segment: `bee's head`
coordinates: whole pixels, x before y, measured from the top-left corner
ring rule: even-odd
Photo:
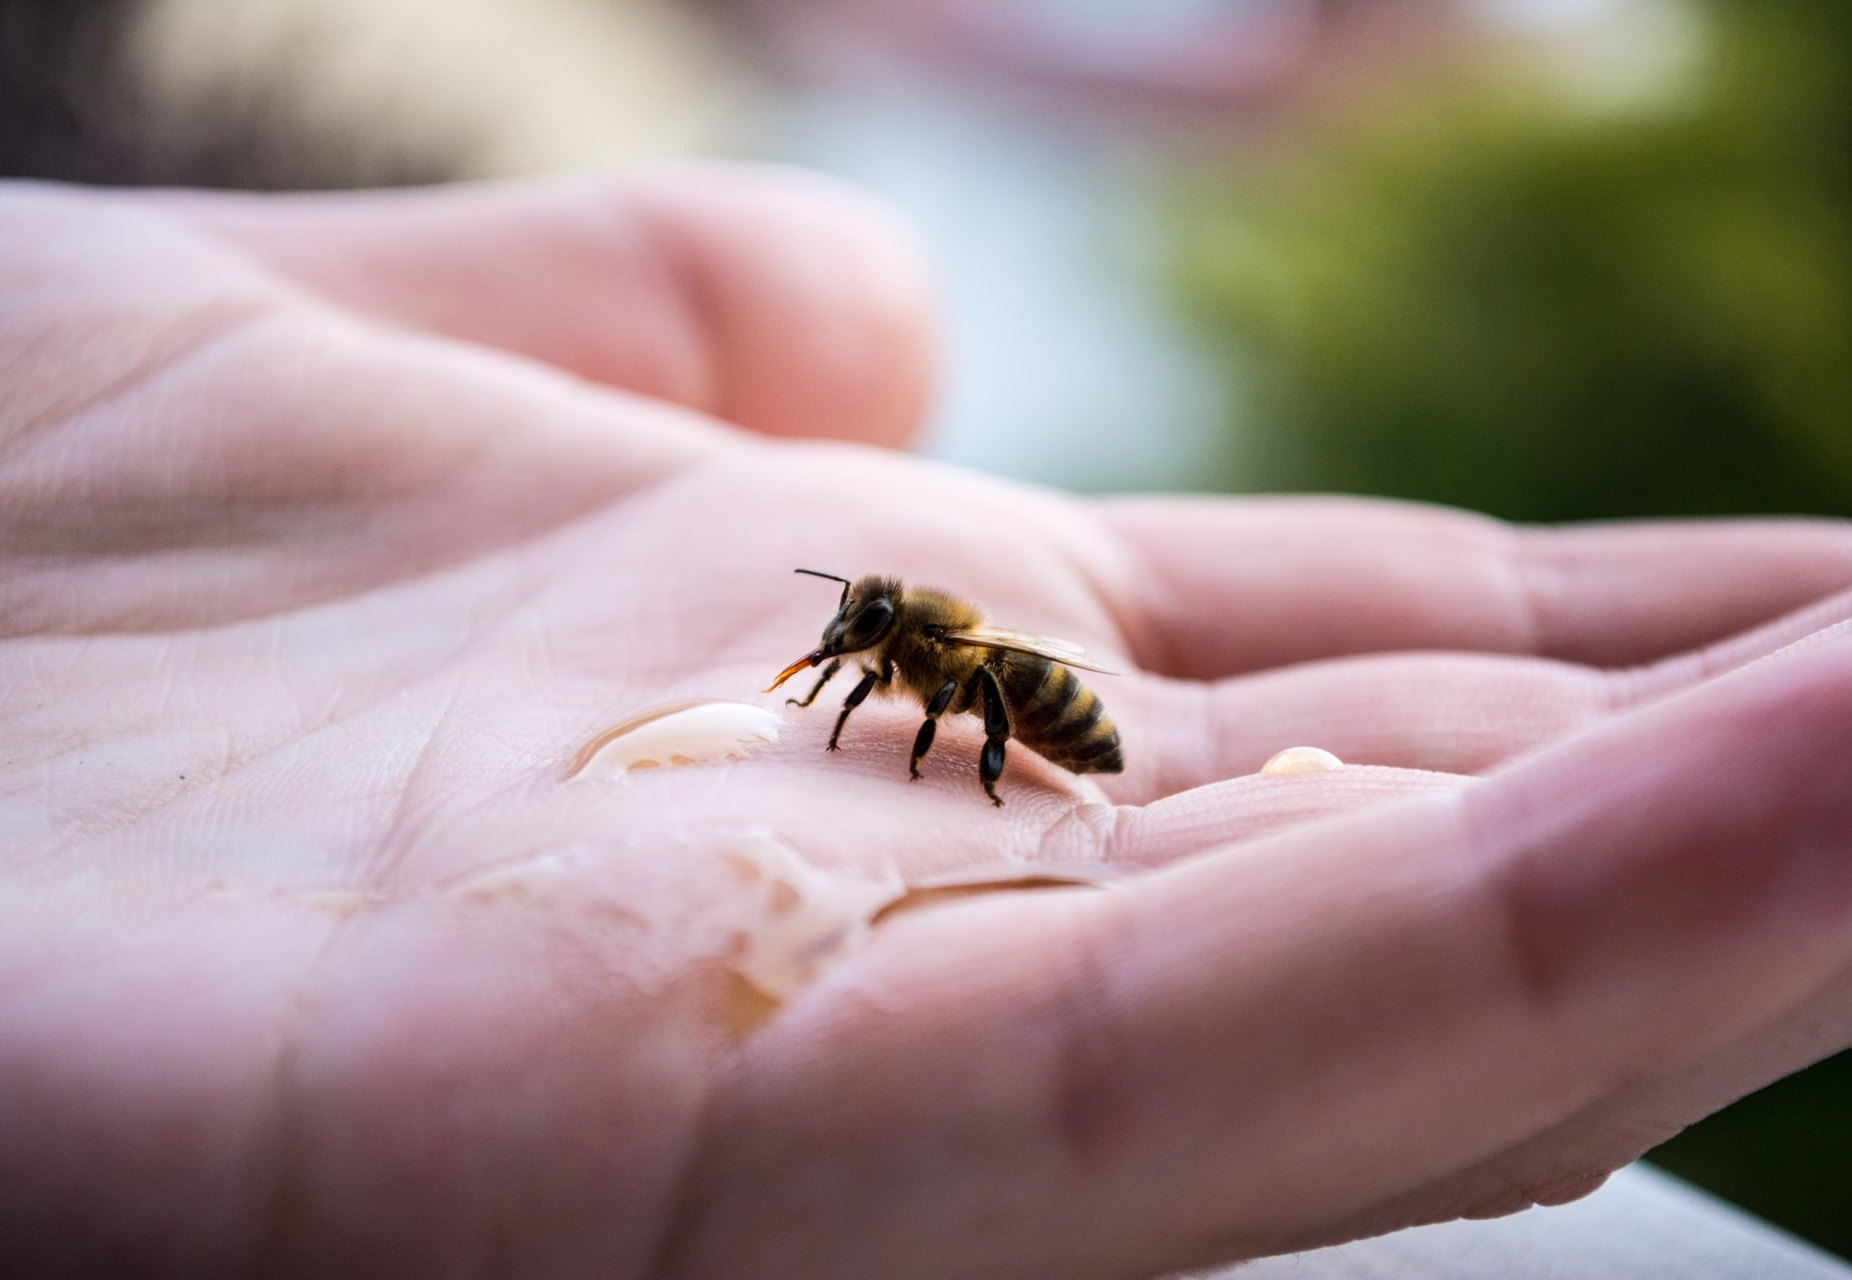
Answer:
[[[786,669],[766,692],[773,691],[799,670],[819,665],[824,660],[871,649],[886,639],[896,622],[900,585],[897,580],[870,575],[854,581],[812,570],[798,569],[797,573],[829,579],[844,584],[838,610],[825,628],[818,647]]]
[[[895,580],[869,575],[851,583],[843,579],[844,587],[837,612],[824,630],[817,653],[819,660],[862,651],[874,647],[886,638],[896,619],[899,584]]]

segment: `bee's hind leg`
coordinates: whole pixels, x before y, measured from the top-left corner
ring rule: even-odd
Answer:
[[[957,681],[947,681],[937,692],[926,707],[926,717],[916,736],[909,763],[910,779],[919,780],[922,776],[918,769],[918,764],[933,742],[937,718],[945,711],[957,689]]]
[[[995,785],[1002,773],[1005,757],[1005,744],[1010,734],[1011,725],[1001,690],[994,675],[987,669],[979,669],[983,697],[986,740],[981,752],[979,764],[980,778],[985,791],[995,806],[1001,806],[1003,802],[996,792]]]

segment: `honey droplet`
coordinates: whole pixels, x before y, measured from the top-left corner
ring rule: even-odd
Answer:
[[[1320,748],[1305,746],[1288,747],[1274,755],[1261,767],[1260,774],[1267,776],[1277,776],[1334,771],[1343,767],[1343,762],[1334,754]]]
[[[647,768],[686,766],[736,758],[745,752],[778,741],[780,718],[773,710],[746,703],[702,699],[670,703],[634,715],[592,738],[576,755],[568,768],[568,778],[612,778]]]

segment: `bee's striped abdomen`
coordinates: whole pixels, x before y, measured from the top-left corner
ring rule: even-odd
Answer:
[[[1074,773],[1098,772],[1117,773],[1124,769],[1117,729],[1100,699],[1064,665],[1036,656],[1011,654],[999,675],[1005,702],[1010,712],[1012,736],[1053,763]]]

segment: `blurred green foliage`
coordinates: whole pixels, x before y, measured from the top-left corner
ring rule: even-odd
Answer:
[[[1462,77],[1388,103],[1189,184],[1176,225],[1176,278],[1186,310],[1226,355],[1239,416],[1229,487],[1360,490],[1447,502],[1523,519],[1746,511],[1852,512],[1852,7],[1843,0],[1710,0],[1700,6],[1705,53],[1684,86],[1648,106],[1601,111],[1541,74]]]
[[[1512,68],[1420,86],[1352,118],[1323,124],[1185,182],[1174,225],[1175,281],[1184,311],[1224,359],[1239,420],[1231,425],[1227,489],[1335,489],[1438,501],[1528,520],[1744,512],[1852,513],[1852,4],[1844,0],[1692,0],[1702,42],[1693,67],[1673,91],[1604,111],[1547,78]],[[1701,1123],[1654,1154],[1666,1166],[1852,1258],[1852,1055],[1842,1055]]]
[[[1656,1164],[1852,1260],[1852,1053],[1844,1053],[1759,1092],[1685,1131],[1650,1154]]]

